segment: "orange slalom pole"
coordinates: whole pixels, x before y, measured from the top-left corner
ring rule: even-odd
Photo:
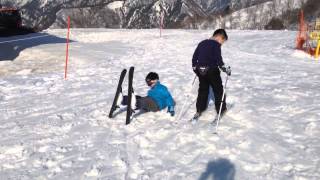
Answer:
[[[317,45],[315,56],[316,60],[318,60],[320,47],[320,40],[319,38]]]
[[[66,54],[65,69],[65,73],[64,78],[67,79],[68,62],[69,54],[69,44],[70,28],[70,18],[68,15],[68,21],[67,19],[68,23],[67,21],[68,25],[67,39],[66,42]]]

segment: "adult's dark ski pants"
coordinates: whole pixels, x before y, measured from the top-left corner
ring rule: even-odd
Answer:
[[[215,101],[215,108],[217,113],[219,113],[220,106],[223,94],[223,87],[219,68],[217,67],[215,68],[209,68],[206,73],[200,73],[198,68],[196,72],[196,73],[199,79],[199,85],[197,101],[196,105],[197,111],[201,113],[202,112],[207,109],[208,102],[209,86],[211,86],[213,90]],[[226,104],[225,99],[226,101],[226,95],[224,98],[221,112],[223,113],[226,109]]]

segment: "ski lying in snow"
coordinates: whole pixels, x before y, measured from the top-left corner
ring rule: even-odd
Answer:
[[[122,100],[120,99],[119,98],[120,93],[122,93],[122,84],[124,80],[127,70],[125,69],[123,69],[120,75],[119,81],[118,84],[115,95],[112,106],[111,107],[109,114],[109,118],[112,118],[113,116],[113,112],[118,108],[121,103],[122,102],[118,102],[118,100]]]
[[[132,101],[134,94],[132,83],[133,83],[134,67],[130,67],[129,71],[128,82],[128,97],[127,108],[126,121],[126,125],[130,124],[133,113],[134,112],[132,108],[132,103],[133,103]]]

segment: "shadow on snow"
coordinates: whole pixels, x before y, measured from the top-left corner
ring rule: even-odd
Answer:
[[[220,158],[219,159],[212,161],[208,163],[206,171],[202,173],[199,179],[200,180],[210,180],[210,175],[212,180],[234,180],[235,173],[236,171],[235,167],[228,159]]]
[[[12,61],[16,59],[23,50],[29,48],[41,45],[48,44],[66,43],[66,39],[65,38],[61,38],[47,33],[32,33],[32,34],[16,36],[13,36],[5,38],[0,38],[0,61]],[[74,41],[69,41],[72,42]]]

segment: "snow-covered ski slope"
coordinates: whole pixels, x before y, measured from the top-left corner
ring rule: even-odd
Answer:
[[[195,112],[195,101],[197,94],[197,84],[192,88],[193,73],[191,67],[191,57],[198,42],[211,36],[214,31],[182,30],[165,30],[161,39],[157,30],[72,29],[68,79],[64,81],[65,30],[48,30],[46,37],[1,45],[8,57],[12,51],[17,58],[13,61],[0,61],[0,179],[60,179],[165,180],[204,180],[210,177],[245,180],[305,179],[312,180],[320,179],[320,63],[293,48],[296,32],[284,31],[229,31],[229,40],[223,47],[222,51],[225,63],[232,67],[232,75],[228,80],[227,101],[234,106],[221,121],[218,135],[214,134],[209,124],[215,115],[212,104],[195,126],[188,122]],[[140,115],[129,125],[125,127],[125,111],[111,119],[107,118],[121,70],[135,65],[134,87],[136,94],[145,95],[147,90],[144,79],[148,72],[155,71],[159,73],[161,82],[169,88],[177,104],[176,114],[180,113],[183,103],[187,100],[187,106],[180,120],[171,117],[165,111]],[[0,38],[0,42],[21,38],[40,36],[45,34],[35,34],[18,37]]]

